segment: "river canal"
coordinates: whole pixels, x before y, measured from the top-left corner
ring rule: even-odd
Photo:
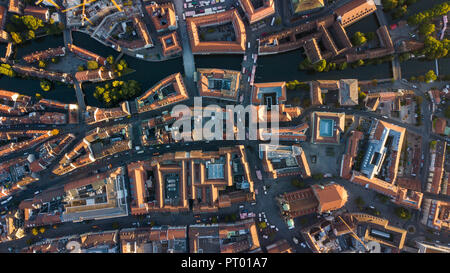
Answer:
[[[327,72],[317,73],[299,70],[298,66],[304,57],[300,49],[285,53],[259,57],[256,72],[255,82],[284,81],[289,81],[293,80],[306,81],[317,79],[329,79],[356,78],[362,80],[392,78],[391,63],[383,63],[379,65],[370,65],[359,67],[354,69],[350,67],[342,71],[338,70]],[[123,80],[135,80],[139,82],[143,92],[168,75],[178,72],[184,73],[182,58],[174,59],[162,62],[149,62],[124,55],[123,57],[135,72],[119,78]],[[76,103],[74,87],[63,84],[54,84],[54,88],[50,92],[45,92],[40,89],[39,80],[32,79],[12,78],[1,76],[0,81],[0,89],[15,91],[32,96],[39,92],[44,98],[57,100],[66,103]],[[195,56],[195,64],[197,68],[218,68],[236,70],[241,70],[242,55],[207,55],[203,56]],[[106,57],[110,55],[117,57],[120,53],[109,47],[105,46],[83,33],[73,31],[73,39],[75,44]],[[34,51],[63,45],[63,37],[59,36],[47,36],[16,48],[16,56],[20,57]],[[434,69],[434,62],[423,62],[412,60],[402,64],[402,71],[403,77],[408,79],[410,76],[423,74],[430,69]],[[92,96],[97,84],[88,83],[83,85],[87,105],[106,107]],[[447,58],[439,63],[440,74],[450,73],[450,62]],[[0,49],[4,49],[4,43]]]

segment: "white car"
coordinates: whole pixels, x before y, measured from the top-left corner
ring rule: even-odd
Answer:
[[[297,238],[295,237],[293,237],[293,242],[296,244],[300,243],[299,242]]]
[[[300,245],[304,248],[306,248],[306,245],[302,242]]]

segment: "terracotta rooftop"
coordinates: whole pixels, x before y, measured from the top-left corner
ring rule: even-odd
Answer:
[[[339,17],[343,26],[345,27],[357,21],[370,14],[376,10],[376,6],[373,0],[353,0],[347,4],[335,10],[335,14]]]
[[[175,103],[189,98],[184,82],[182,78],[181,73],[175,73],[165,78],[156,84],[148,90],[142,95],[136,99],[138,110],[139,112],[143,112],[156,109],[166,105]],[[167,90],[167,93],[165,95],[163,90]]]
[[[240,3],[242,7],[245,12],[250,24],[252,24],[269,16],[275,13],[275,1],[273,0],[262,0],[262,6],[260,7],[255,8],[252,2],[252,0],[239,0]]]
[[[232,9],[225,12],[197,17],[190,17],[186,19],[189,37],[191,45],[191,49],[194,54],[225,53],[244,53],[246,48],[246,37],[245,26],[236,9]],[[220,25],[228,22],[232,23],[237,41],[200,41],[199,28],[203,26],[207,26]]]
[[[340,144],[340,135],[344,132],[345,122],[345,113],[321,112],[314,112],[311,114],[312,124],[312,133],[311,142],[317,144],[323,143],[334,144]]]
[[[348,197],[347,191],[341,186],[333,183],[325,186],[325,187],[317,185],[313,185],[312,188],[316,197],[319,201],[319,205],[318,212],[321,213],[329,211],[333,211],[342,208],[346,204]]]
[[[24,15],[30,15],[38,18],[44,21],[44,22],[49,20],[50,18],[50,13],[48,8],[33,6],[29,6],[27,5],[24,9]]]
[[[153,23],[157,31],[159,32],[167,30],[172,30],[177,28],[177,25],[175,11],[173,3],[169,3],[159,4],[156,3],[145,6],[145,8]]]
[[[279,240],[274,243],[267,246],[266,247],[268,253],[293,253],[294,251],[289,243],[284,239],[280,240]]]
[[[177,36],[176,32],[175,31],[166,35],[159,37],[159,39],[162,45],[163,53],[164,56],[169,56],[178,53],[182,51],[182,49]]]
[[[212,68],[213,69],[203,68],[197,69],[198,75],[198,88],[201,96],[206,97],[214,97],[236,101],[239,89],[240,88],[241,74],[239,71],[227,70]]]
[[[440,134],[445,134],[445,130],[447,125],[447,123],[446,119],[441,117],[442,118],[438,118],[435,120],[433,128],[435,133]]]

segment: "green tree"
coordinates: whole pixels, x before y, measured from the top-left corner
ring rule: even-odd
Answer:
[[[27,33],[27,38],[30,40],[35,38],[35,32],[33,30],[29,30]]]
[[[106,59],[106,60],[109,64],[113,64],[114,62],[114,57],[111,55],[109,55]]]
[[[314,180],[319,180],[323,179],[324,175],[321,173],[315,173],[317,174],[313,174],[312,177]]]
[[[397,7],[398,6],[398,2],[400,1],[396,0],[382,0],[382,4],[384,9],[387,11],[389,11]]]
[[[326,67],[327,63],[325,59],[323,59],[314,64],[314,70],[318,72],[323,72]]]
[[[19,44],[23,42],[22,38],[20,34],[21,33],[11,32],[10,34],[12,39],[14,43]]]
[[[79,65],[77,68],[77,72],[78,70],[80,72],[85,70],[85,67],[83,65]]]
[[[434,71],[433,70],[429,70],[425,75],[425,79],[427,83],[428,81],[428,83],[436,80],[437,78],[437,77]]]
[[[411,218],[411,214],[410,211],[402,207],[397,207],[395,210],[395,214],[401,219],[405,220],[409,220]]]
[[[22,21],[27,28],[31,30],[36,30],[40,27],[43,27],[44,25],[42,20],[37,18],[33,16],[27,15],[23,16],[22,17]]]
[[[392,14],[393,18],[396,19],[404,16],[407,12],[407,5],[402,5],[404,6],[398,6],[394,11]]]
[[[47,65],[47,63],[45,61],[41,60],[38,62],[38,66],[41,68],[45,68]]]
[[[365,44],[367,41],[367,39],[364,34],[358,31],[358,32],[355,33],[352,38],[352,42],[355,46],[359,46]]]
[[[347,62],[344,62],[339,65],[339,70],[345,70],[347,68],[348,64]]]
[[[93,70],[98,69],[99,66],[97,62],[92,60],[87,62],[87,66],[88,70]]]
[[[40,82],[40,86],[43,91],[49,91],[51,88],[51,83],[49,81],[45,80],[41,80]]]
[[[435,25],[431,23],[424,23],[419,26],[419,33],[425,36],[431,35],[431,34],[435,32]]]

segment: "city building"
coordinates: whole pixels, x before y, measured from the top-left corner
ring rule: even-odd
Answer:
[[[422,210],[423,212],[421,222],[423,225],[439,230],[447,231],[450,230],[450,202],[446,202],[438,200],[430,199],[425,199],[423,203]]]
[[[179,53],[182,52],[182,48],[177,36],[176,32],[175,31],[168,34],[159,37],[159,40],[162,45],[163,55],[167,57],[168,56],[174,55]]]
[[[321,112],[314,112],[311,114],[312,128],[312,132],[311,143],[316,144],[340,144],[341,140],[341,134],[343,134],[345,130],[345,113]]]
[[[103,67],[93,70],[91,70],[79,71],[75,73],[75,79],[80,82],[99,82],[114,79],[115,75],[113,71],[112,70],[108,70]]]
[[[50,225],[63,222],[78,222],[86,220],[103,219],[126,216],[128,215],[127,195],[125,185],[125,177],[126,173],[124,167],[120,167],[104,173],[97,174],[93,176],[70,182],[62,186],[44,191],[30,199],[25,200],[20,203],[19,207],[24,213],[25,227],[33,227],[37,226]]]
[[[261,246],[258,237],[256,225],[253,219],[248,219],[232,223],[223,223],[208,225],[189,225],[189,241],[190,253],[236,253],[249,252],[257,249]]]
[[[294,142],[306,141],[307,136],[306,135],[307,130],[308,132],[309,126],[307,123],[303,123],[303,124],[286,127],[279,127],[278,129],[266,128],[258,128],[258,136],[260,140],[265,140],[277,138],[282,141],[296,141]]]
[[[431,243],[424,241],[418,242],[420,241],[416,241],[416,245],[418,248],[418,253],[450,253],[450,247],[441,244],[435,243]]]
[[[263,0],[259,1],[251,0],[239,0],[239,2],[245,12],[245,13],[250,24],[252,24],[274,14],[275,12],[275,1],[273,0]]]
[[[343,207],[346,203],[348,199],[348,193],[343,187],[333,182],[325,185],[314,185],[306,189],[296,191],[282,194],[276,198],[283,217],[289,226],[293,226],[294,224],[292,219],[305,215],[316,213],[320,214],[334,211]]]
[[[426,187],[426,191],[435,194],[440,194],[442,187],[442,181],[444,177],[444,172],[446,152],[447,142],[445,141],[439,141],[433,140],[435,141],[431,141],[430,150],[430,163],[427,182]]]
[[[9,0],[8,11],[9,12],[14,13],[19,15],[23,15],[22,14],[23,7],[24,5],[22,0]]]
[[[100,108],[88,106],[86,107],[85,118],[85,122],[89,124],[97,123],[98,122],[107,121],[119,118],[122,118],[131,114],[130,110],[129,103],[130,102],[126,101],[122,103],[121,103],[120,107],[110,108]]]
[[[349,180],[351,178],[352,174],[352,168],[354,164],[356,158],[358,154],[359,146],[360,141],[364,138],[364,134],[362,132],[358,131],[352,131],[350,136],[347,141],[346,150],[342,157],[340,172],[340,176],[345,179]]]
[[[57,238],[43,240],[30,246],[26,247],[21,250],[22,253],[118,253],[120,249],[118,245],[118,230],[112,231],[92,232],[79,235],[74,235]]]
[[[72,44],[68,44],[67,47],[69,51],[73,53],[80,58],[84,60],[90,61],[91,60],[95,61],[100,65],[106,65],[107,63],[106,58],[103,57],[97,54],[77,46]]]
[[[50,18],[50,12],[48,8],[41,7],[35,6],[26,6],[23,11],[24,16],[25,15],[29,15],[40,19],[44,22],[47,22]]]
[[[267,246],[266,247],[267,252],[270,253],[294,253],[294,251],[289,243],[284,239],[280,240],[279,240]]]
[[[259,157],[262,161],[264,169],[269,175],[273,179],[277,179],[278,177],[299,175],[303,178],[311,177],[311,173],[307,159],[305,154],[302,148],[298,145],[287,146],[279,145],[263,144],[259,144]]]
[[[153,2],[149,5],[145,6],[147,12],[150,17],[157,32],[161,32],[169,30],[169,31],[177,29],[177,22],[173,3],[167,2],[169,3],[160,4]]]
[[[420,209],[423,193],[401,187],[396,184],[401,152],[403,145],[406,129],[380,120],[373,121],[369,130],[369,138],[365,149],[365,153],[362,159],[357,159],[360,163],[359,169],[353,170],[349,180],[368,189],[372,189],[382,194],[390,197],[392,202],[399,205],[415,209]],[[348,180],[350,167],[348,156],[352,156],[353,152],[345,154],[341,165],[341,175]]]
[[[290,3],[294,14],[301,14],[313,12],[322,8],[326,5],[324,0],[290,0]]]
[[[208,97],[217,98],[234,101],[237,101],[237,97],[240,89],[240,85],[241,75],[240,71],[228,70],[220,69],[198,68],[197,71],[197,83],[199,92],[201,97]]]
[[[185,100],[189,98],[187,91],[182,78],[181,73],[177,73],[169,76],[165,78],[156,84],[139,97],[136,100],[137,107],[139,112],[144,112],[157,109],[161,107]]]
[[[233,53],[241,54],[245,52],[246,46],[246,37],[245,26],[236,9],[232,9],[218,14],[214,14],[197,17],[192,17],[186,18],[186,22],[192,51],[193,54],[209,54],[213,53],[217,54],[219,53],[224,54]],[[225,32],[229,35],[234,36],[234,40],[217,40],[215,37],[210,40],[202,39],[203,35],[200,34],[204,32],[206,27],[215,28],[230,24],[233,33]]]
[[[334,11],[337,17],[337,20],[341,23],[344,28],[356,22],[369,15],[377,9],[374,0],[354,0],[339,8]]]
[[[180,151],[154,156],[151,160],[134,162],[128,165],[128,172],[132,189],[131,214],[135,215],[146,214],[152,212],[170,212],[174,213],[191,210],[195,213],[202,212],[214,212],[221,208],[230,206],[234,203],[253,201],[255,197],[253,182],[251,178],[249,165],[243,145],[234,147],[222,147],[215,151],[208,152],[196,150],[188,152]]]
[[[134,228],[122,229],[119,234],[120,242],[120,252],[123,253],[184,253],[188,252],[187,245],[187,227],[185,226],[180,227],[174,226],[164,226],[162,227],[140,228]]]
[[[65,54],[65,47],[60,46],[60,47],[55,48],[51,48],[41,51],[37,51],[33,53],[23,56],[22,58],[25,62],[30,63],[36,62],[56,57],[64,56]]]
[[[324,99],[328,93],[338,92],[338,103],[342,106],[351,106],[358,105],[358,79],[342,79],[338,81],[334,80],[317,80],[310,82],[310,94],[312,105],[320,105],[324,104]]]
[[[370,215],[361,213],[347,213],[328,217],[309,227],[302,229],[302,234],[311,250],[315,253],[399,253],[404,246],[407,231],[390,225],[388,220]]]
[[[278,118],[280,122],[289,121],[297,117],[302,113],[299,107],[286,106],[285,103],[287,99],[286,92],[286,82],[269,82],[267,83],[254,83],[252,90],[252,96],[251,103],[258,106],[258,121],[270,121],[272,118],[272,112],[274,108],[278,113]]]
[[[25,232],[23,228],[23,224],[22,217],[19,210],[12,210],[5,214],[0,216],[0,242],[5,242],[25,237]]]
[[[87,133],[83,140],[76,144],[72,151],[66,153],[57,166],[52,171],[54,174],[61,175],[71,172],[76,169],[91,164],[97,160],[132,148],[131,124],[117,124],[109,127],[98,127]]]

